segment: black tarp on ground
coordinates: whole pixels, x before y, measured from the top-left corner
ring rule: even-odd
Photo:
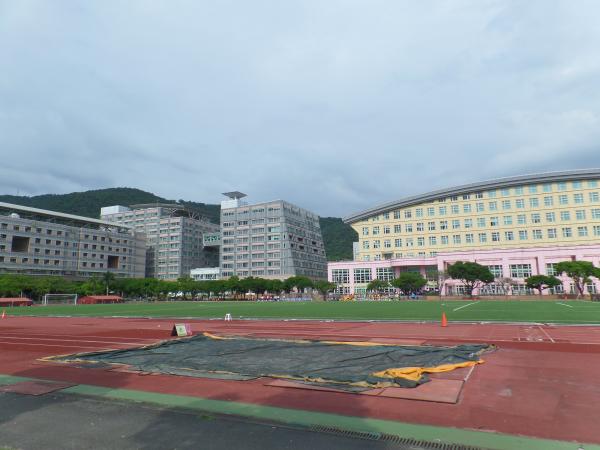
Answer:
[[[144,372],[153,372],[193,376],[244,379],[266,376],[282,378],[292,378],[348,390],[358,390],[386,385],[408,387],[414,387],[429,380],[426,374],[420,375],[414,381],[403,377],[389,378],[376,377],[372,374],[391,368],[424,367],[430,368],[449,364],[453,365],[480,360],[480,355],[491,347],[485,344],[462,345],[450,347],[435,346],[353,345],[315,341],[304,341],[246,338],[215,338],[204,335],[200,335],[187,339],[168,341],[157,345],[133,349],[91,353],[62,357],[58,359],[125,364]]]

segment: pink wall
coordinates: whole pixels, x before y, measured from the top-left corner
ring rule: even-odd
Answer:
[[[402,267],[419,266],[423,275],[427,267],[443,270],[449,265],[457,261],[467,261],[476,262],[485,265],[501,265],[503,269],[503,277],[510,277],[510,271],[509,266],[515,264],[531,264],[532,275],[546,274],[546,263],[555,263],[567,260],[583,260],[592,262],[595,266],[600,266],[600,244],[594,245],[562,247],[547,247],[498,250],[441,253],[434,257],[406,258],[381,261],[352,261],[332,262],[328,264],[328,279],[332,282],[332,269],[350,269],[350,284],[351,292],[354,292],[353,268],[371,268],[372,274],[372,279],[376,278],[376,268],[381,267],[393,267],[397,276]],[[565,292],[569,292],[570,281],[569,277],[560,277],[563,281]],[[449,286],[459,284],[453,280],[448,280],[445,284]],[[596,287],[600,293],[600,280],[594,280]],[[515,279],[515,281],[522,281],[522,279]]]

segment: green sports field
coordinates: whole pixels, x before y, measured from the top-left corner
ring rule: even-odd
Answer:
[[[6,308],[8,315],[65,316],[108,316],[191,318],[223,318],[228,312],[235,318],[298,319],[380,320],[427,321],[438,321],[444,311],[449,321],[562,323],[566,324],[600,324],[600,304],[584,301],[403,301],[388,302],[363,301],[359,302],[155,302],[149,303],[141,302],[111,305],[58,305]]]

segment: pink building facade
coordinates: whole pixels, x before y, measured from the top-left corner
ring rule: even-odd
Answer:
[[[537,293],[526,288],[524,279],[533,275],[553,275],[561,279],[563,285],[551,290],[544,290],[543,295],[553,294],[574,293],[576,288],[572,285],[572,280],[555,272],[554,265],[560,261],[579,260],[592,262],[596,267],[600,266],[600,244],[574,246],[487,250],[440,253],[436,256],[395,259],[376,261],[352,261],[332,262],[328,264],[328,280],[338,285],[337,292],[341,294],[352,294],[360,296],[365,293],[367,284],[374,279],[388,281],[397,277],[402,271],[419,271],[428,281],[427,289],[436,290],[440,287],[441,295],[461,295],[464,289],[459,281],[444,278],[439,275],[447,270],[448,266],[458,261],[476,262],[489,267],[497,280],[474,294],[483,295],[524,295]],[[587,294],[595,294],[600,292],[600,280],[594,278],[586,287]]]

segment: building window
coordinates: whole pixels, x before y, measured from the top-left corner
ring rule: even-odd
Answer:
[[[540,229],[535,229],[533,230],[532,231],[533,239],[538,240],[542,239],[542,230]]]
[[[380,240],[374,240],[373,243],[373,249],[377,249],[380,248]]]
[[[425,231],[424,230],[424,224],[422,222],[418,222],[416,225],[416,231],[421,232]]]
[[[519,233],[519,240],[527,240],[528,238],[528,232],[525,230],[520,230]]]
[[[529,193],[536,193],[538,192],[537,187],[536,185],[532,185],[530,186],[529,187]]]
[[[463,207],[463,212],[466,213],[470,213],[472,209],[471,208],[471,204],[464,204]]]
[[[454,220],[452,220],[452,228],[455,229],[460,229],[460,220],[456,219]]]
[[[465,236],[465,242],[468,244],[472,244],[474,241],[474,235],[471,233],[467,233]]]
[[[432,221],[430,222],[428,222],[428,230],[431,231],[435,231],[436,229],[436,223]]]
[[[364,250],[368,250],[370,248],[370,244],[368,240],[367,241],[363,241],[363,248]]]
[[[459,212],[459,205],[451,205],[451,210],[452,214],[458,214]]]
[[[417,245],[419,246],[423,246],[425,245],[425,241],[424,237],[418,237],[417,240]]]
[[[391,241],[387,239],[385,240],[384,241],[384,248],[391,248]]]
[[[559,204],[562,205],[567,205],[568,203],[568,196],[564,194],[562,194],[558,196],[559,200]]]
[[[441,222],[440,220],[440,230],[447,230],[448,228],[448,222],[446,220],[442,220]]]
[[[555,213],[553,212],[548,212],[545,214],[546,220],[546,222],[552,223],[556,221]]]
[[[433,207],[428,207],[427,210],[427,215],[430,216],[434,216],[435,214],[435,208]]]
[[[496,211],[497,209],[497,203],[496,201],[492,201],[488,203],[489,210],[492,211]]]
[[[489,265],[491,266],[487,266],[491,273],[493,274],[494,278],[499,278],[503,277],[503,270],[501,265]]]
[[[544,206],[549,207],[553,206],[553,197],[551,196],[545,196],[544,199]]]
[[[511,277],[514,278],[526,278],[531,276],[532,274],[531,269],[531,265],[529,264],[513,264],[515,265],[510,265],[510,269]]]
[[[558,276],[557,272],[555,268],[555,263],[546,263],[545,268],[546,266],[546,274],[549,276]]]
[[[600,236],[600,225],[594,225],[593,228],[594,236]]]
[[[387,226],[384,226],[383,230],[384,234],[390,234],[390,226],[386,225]]]
[[[333,269],[332,272],[332,281],[335,283],[349,283],[349,269]]]
[[[491,227],[495,227],[499,225],[499,222],[498,217],[490,217],[490,225]]]
[[[437,245],[437,241],[436,236],[429,236],[429,245],[433,245],[431,246]]]
[[[354,269],[354,282],[357,283],[369,283],[371,280],[371,269],[369,268],[358,268]]]
[[[395,239],[394,243],[395,247],[402,247],[402,239],[400,238],[396,239]]]
[[[568,211],[561,211],[560,215],[561,219],[561,221],[570,221],[570,212]]]
[[[503,200],[502,203],[502,209],[505,210],[510,210],[511,208],[511,201],[509,200]]]
[[[441,244],[444,245],[448,245],[448,236],[442,236],[440,237],[441,241]]]
[[[493,243],[494,242],[499,242],[500,240],[500,233],[498,232],[492,232],[491,234]]]
[[[503,224],[506,225],[512,225],[513,223],[513,221],[512,216],[504,216],[503,219]]]
[[[453,235],[453,243],[456,244],[461,244],[461,236],[459,235]]]
[[[586,215],[585,210],[577,210],[576,213],[576,219],[579,220],[584,220],[586,219]]]
[[[566,227],[562,228],[562,233],[563,237],[568,238],[572,237],[572,229],[569,227]]]
[[[394,278],[394,272],[392,268],[386,268],[388,267],[384,268],[377,268],[376,271],[376,277],[378,280],[385,281],[392,281]]]
[[[446,215],[447,211],[447,210],[446,206],[440,206],[438,209],[440,215]]]
[[[372,230],[372,234],[375,235],[379,235],[380,228],[378,227],[380,226],[374,226]]]
[[[581,204],[584,202],[583,193],[576,193],[573,195],[575,204]]]
[[[507,241],[513,241],[514,239],[514,235],[513,231],[506,231],[504,234],[506,242]]]
[[[529,199],[530,207],[533,208],[538,208],[539,206],[539,199],[536,197],[534,197]]]
[[[416,208],[415,213],[416,211],[416,217],[419,218],[423,217],[423,209],[421,208]]]
[[[519,199],[515,200],[516,209],[524,209],[525,205],[524,199]]]
[[[472,219],[466,219],[465,218],[464,223],[465,228],[472,228],[473,224],[473,223]]]
[[[535,213],[531,215],[531,219],[532,223],[537,224],[541,223],[541,217],[539,213]]]
[[[399,224],[395,224],[394,227],[394,233],[400,233],[401,231],[401,225]]]
[[[581,226],[577,227],[577,232],[579,237],[587,237],[588,235],[588,230],[587,226]]]
[[[368,236],[369,234],[369,228],[367,227],[363,227],[362,230],[362,235],[364,236]]]
[[[596,203],[600,201],[600,196],[598,192],[590,192],[589,195],[589,201],[593,203]]]
[[[476,203],[476,211],[479,212],[483,212],[484,210],[484,204],[483,202],[480,202]]]
[[[600,219],[600,209],[596,208],[591,210],[592,218],[595,219]]]
[[[549,228],[547,231],[548,237],[549,239],[553,239],[557,237],[557,232],[556,228]]]
[[[485,233],[479,233],[478,235],[479,241],[480,243],[484,243],[487,242],[487,234]]]

